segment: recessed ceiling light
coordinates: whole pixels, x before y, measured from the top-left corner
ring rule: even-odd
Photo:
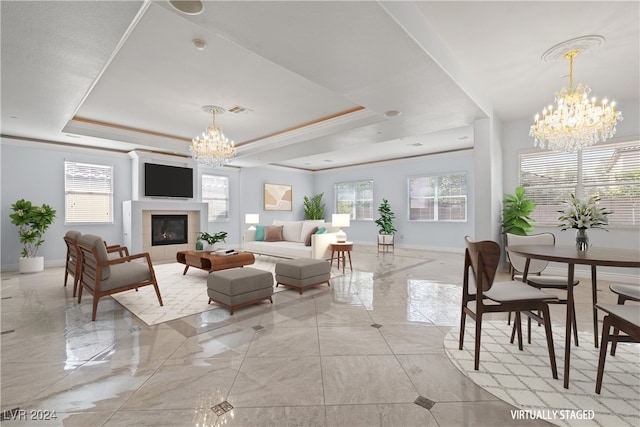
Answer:
[[[457,138],[459,140],[464,140],[469,138],[469,136],[462,136]]]
[[[402,112],[395,110],[389,110],[384,113],[385,117],[390,118],[394,118],[402,114],[400,113]]]
[[[196,49],[201,51],[205,49],[206,47],[206,43],[204,40],[196,38],[197,39],[193,39],[192,42]]]
[[[192,15],[197,15],[201,13],[204,9],[202,1],[196,0],[170,0],[169,3],[173,8],[185,14]]]

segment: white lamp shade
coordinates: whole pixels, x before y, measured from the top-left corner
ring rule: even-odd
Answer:
[[[256,229],[254,225],[259,223],[259,214],[245,214],[245,223],[250,224],[249,230],[254,230]]]
[[[349,227],[350,225],[350,215],[348,214],[333,214],[332,217],[332,226],[337,227]]]
[[[245,223],[250,224],[258,224],[259,222],[259,214],[246,214],[245,217]]]

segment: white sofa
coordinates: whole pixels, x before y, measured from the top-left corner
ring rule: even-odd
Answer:
[[[267,255],[285,258],[297,258],[330,259],[331,255],[329,245],[336,242],[336,233],[338,230],[322,220],[294,221],[273,221],[274,226],[283,225],[283,241],[255,241],[256,230],[246,230],[244,233],[243,245],[243,250],[257,254]],[[328,233],[311,235],[311,246],[305,246],[305,239],[314,227],[325,227]]]

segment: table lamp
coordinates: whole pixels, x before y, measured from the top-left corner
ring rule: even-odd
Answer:
[[[249,224],[251,226],[247,229],[249,230],[256,230],[255,225],[259,223],[259,214],[246,214],[245,217],[245,223]]]
[[[345,232],[343,231],[343,227],[350,227],[350,214],[332,214],[332,226],[339,227],[339,231],[336,234],[336,239],[338,243],[346,242],[347,237]]]

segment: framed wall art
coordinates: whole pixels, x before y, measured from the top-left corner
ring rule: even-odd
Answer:
[[[292,211],[292,186],[290,185],[264,183],[264,211]]]

